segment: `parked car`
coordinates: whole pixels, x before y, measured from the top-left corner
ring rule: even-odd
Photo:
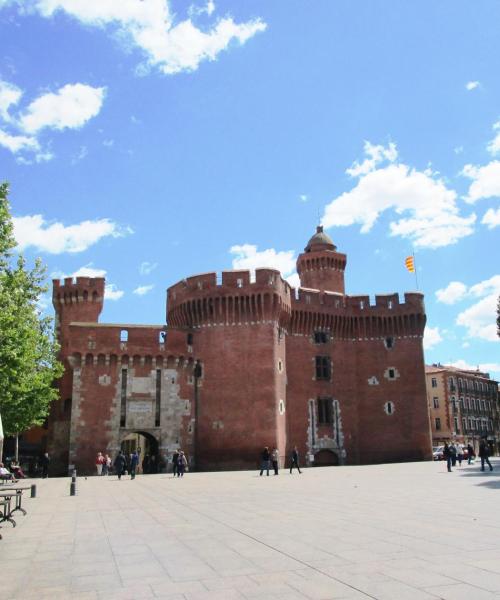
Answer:
[[[443,454],[444,446],[436,446],[438,447],[433,447],[433,460],[437,461],[445,459],[444,458]]]

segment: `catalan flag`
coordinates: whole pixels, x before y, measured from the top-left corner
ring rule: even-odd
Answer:
[[[407,269],[410,273],[415,273],[415,269],[414,258],[413,256],[410,256],[405,259],[405,265]]]

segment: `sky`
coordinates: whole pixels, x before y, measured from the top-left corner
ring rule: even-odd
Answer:
[[[0,0],[0,179],[10,182],[10,199],[19,248],[31,262],[39,255],[47,266],[47,279],[75,275],[106,276],[107,287],[102,322],[165,323],[165,289],[184,277],[209,271],[266,266],[277,268],[296,286],[295,261],[320,221],[340,251],[347,254],[346,292],[353,295],[413,291],[418,287],[415,277],[404,268],[405,258],[415,252],[419,290],[425,293],[427,325],[424,341],[426,361],[485,370],[500,379],[500,347],[495,324],[495,304],[500,291],[500,35],[500,4],[494,1],[423,0],[419,2],[335,0],[244,0]],[[50,293],[40,303],[50,315]]]

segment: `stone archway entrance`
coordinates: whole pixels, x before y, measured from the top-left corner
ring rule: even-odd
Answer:
[[[158,441],[155,436],[150,433],[143,431],[136,431],[128,433],[122,440],[121,449],[127,458],[136,450],[139,455],[139,472],[146,474],[155,473],[159,472],[159,446]]]
[[[322,467],[323,466],[339,466],[339,461],[338,456],[333,450],[323,449],[316,453],[314,457],[314,466]]]

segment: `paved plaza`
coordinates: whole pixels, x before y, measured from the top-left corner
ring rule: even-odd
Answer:
[[[495,471],[481,473],[478,464],[455,469],[448,475],[444,463],[419,463],[357,467],[304,469],[303,474],[281,472],[279,476],[259,477],[257,472],[189,473],[181,481],[168,475],[138,476],[135,481],[92,477],[78,479],[78,496],[69,497],[70,479],[37,480],[38,498],[26,499],[27,517],[17,516],[18,527],[3,524],[0,544],[1,570],[0,599],[122,599],[167,598],[171,600],[363,600],[371,597],[382,600],[431,599],[467,600],[500,599],[500,461],[494,461]]]

